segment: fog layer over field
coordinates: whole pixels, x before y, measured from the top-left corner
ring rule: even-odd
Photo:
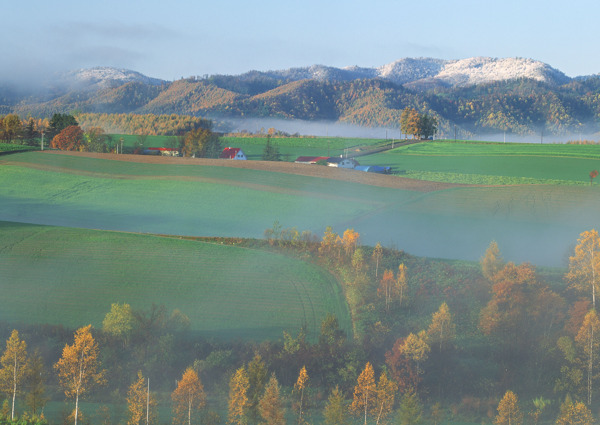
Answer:
[[[375,138],[400,138],[400,130],[397,128],[367,127],[336,121],[320,121],[288,120],[272,118],[245,118],[241,119],[229,118],[216,121],[222,123],[215,128],[220,131],[237,132],[246,131],[252,133],[259,132],[262,128],[265,132],[270,128],[275,128],[276,130],[291,134],[298,134],[303,136],[336,137]]]
[[[540,265],[562,266],[568,250],[582,231],[600,227],[596,211],[600,210],[600,198],[596,189],[585,186],[530,185],[495,187],[464,187],[426,192],[379,187],[323,178],[223,167],[197,167],[131,163],[36,153],[11,155],[11,159],[31,160],[43,167],[50,163],[73,169],[73,173],[37,170],[3,163],[0,174],[5,184],[0,187],[0,220],[88,228],[197,236],[260,237],[276,220],[284,227],[311,231],[320,237],[328,225],[341,234],[349,227],[360,233],[363,244],[373,245],[379,242],[417,255],[457,259],[478,260],[491,240],[497,240],[506,259],[518,262],[528,261]],[[88,175],[96,169],[103,177]]]

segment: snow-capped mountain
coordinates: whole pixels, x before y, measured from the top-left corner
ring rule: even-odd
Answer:
[[[148,77],[138,72],[132,70],[109,67],[95,67],[87,69],[80,69],[64,73],[60,77],[61,80],[71,86],[86,87],[92,89],[110,88],[131,82],[138,82],[149,85],[159,85],[165,82],[164,80]]]
[[[527,78],[554,84],[562,84],[570,80],[565,74],[540,61],[522,58],[501,58],[475,57],[461,60],[445,60],[430,58],[406,58],[375,68],[362,68],[357,66],[342,68],[338,68],[321,65],[266,72],[264,74],[274,77],[296,80],[307,79],[345,81],[363,78],[379,78],[389,80],[397,84],[418,83],[438,83],[451,86],[465,86],[521,78]]]

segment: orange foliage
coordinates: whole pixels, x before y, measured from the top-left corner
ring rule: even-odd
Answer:
[[[79,149],[83,142],[83,133],[82,129],[78,126],[72,125],[74,126],[69,126],[64,129],[52,139],[51,146],[53,148],[57,148],[61,150],[67,150],[71,151]]]

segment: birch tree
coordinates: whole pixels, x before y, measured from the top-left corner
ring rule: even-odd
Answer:
[[[592,303],[595,309],[596,294],[598,287],[600,271],[600,238],[598,232],[594,229],[581,233],[574,251],[574,255],[570,257],[569,269],[565,277],[571,286],[579,290],[591,291]]]
[[[79,398],[84,395],[97,385],[101,385],[105,383],[104,370],[100,369],[100,365],[98,359],[98,346],[91,333],[91,324],[79,329],[75,332],[73,345],[66,345],[63,350],[62,356],[54,366],[58,373],[59,381],[65,393],[65,397],[75,399],[75,425],[77,425],[77,421],[79,413]]]
[[[377,415],[376,424],[379,425],[380,420],[384,419],[392,412],[394,404],[396,391],[397,391],[397,385],[393,381],[388,379],[387,373],[385,371],[381,373],[379,381],[378,380],[376,391],[377,391],[376,414]]]
[[[364,424],[367,425],[367,415],[368,413],[376,403],[376,386],[373,369],[370,363],[367,362],[364,369],[359,376],[357,380],[357,385],[355,385],[353,402],[350,409],[356,414],[359,415],[364,413]]]
[[[591,405],[592,400],[593,378],[594,378],[593,371],[594,365],[596,362],[595,356],[600,345],[600,321],[597,316],[596,312],[593,308],[586,315],[580,330],[575,339],[581,346],[586,357],[587,379],[587,404]]]
[[[523,416],[520,411],[518,404],[518,399],[515,393],[509,390],[505,394],[499,404],[497,409],[498,413],[494,421],[495,425],[521,425],[523,422]]]
[[[308,382],[309,377],[305,366],[303,366],[299,373],[298,378],[294,386],[294,390],[300,393],[299,417],[298,422],[300,424],[302,423],[304,390],[306,389]]]
[[[432,322],[429,327],[427,332],[428,338],[431,344],[439,341],[439,349],[442,350],[443,344],[453,338],[455,334],[455,326],[452,320],[452,316],[446,302],[443,302],[440,306],[437,312],[432,315]]]
[[[192,413],[201,410],[206,404],[206,397],[203,386],[197,374],[192,367],[188,367],[185,371],[181,379],[178,383],[177,387],[172,394],[173,408],[175,416],[175,422],[184,425],[191,425],[192,421]]]
[[[373,251],[372,257],[375,262],[375,278],[378,278],[378,272],[379,264],[383,256],[383,250],[382,246],[378,241]]]
[[[157,404],[156,399],[150,394],[149,387],[149,382],[143,376],[142,372],[138,370],[137,379],[129,388],[126,401],[128,406],[129,414],[129,419],[126,425],[140,425],[152,423],[155,423],[157,418],[157,411],[156,413]]]
[[[27,359],[26,342],[19,339],[19,334],[17,330],[13,330],[10,337],[6,343],[6,349],[0,359],[0,363],[2,367],[0,370],[0,384],[2,391],[6,393],[12,398],[11,421],[14,420],[15,412],[15,401],[17,393],[21,391],[20,386],[26,375],[27,369]]]

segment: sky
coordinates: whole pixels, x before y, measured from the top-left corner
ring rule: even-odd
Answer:
[[[89,2],[78,0],[22,0],[2,3],[2,24],[0,28],[0,81],[47,77],[55,72],[100,66],[110,66],[134,70],[151,77],[173,80],[185,77],[218,74],[236,75],[252,70],[264,71],[314,65],[378,67],[406,57],[430,57],[444,59],[460,59],[477,56],[529,58],[542,61],[572,77],[600,73],[600,57],[597,53],[600,36],[596,20],[600,13],[600,2],[584,0],[559,1],[555,0],[420,0],[416,1],[392,0],[253,0],[145,1],[107,0]]]

